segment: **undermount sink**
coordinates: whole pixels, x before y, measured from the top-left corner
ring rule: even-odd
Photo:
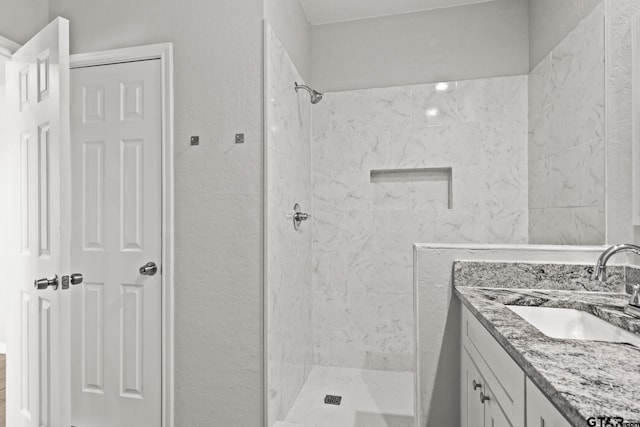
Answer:
[[[595,316],[580,310],[544,307],[516,306],[506,306],[512,311],[521,317],[545,335],[552,338],[562,339],[585,340],[627,343],[640,348],[640,337],[607,322]]]

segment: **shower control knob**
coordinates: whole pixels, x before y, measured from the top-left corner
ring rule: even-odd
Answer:
[[[153,262],[148,262],[148,263],[141,267],[140,266],[139,272],[141,275],[150,276],[154,276],[157,272],[158,269],[156,264]]]
[[[300,205],[297,202],[294,206],[293,210],[293,214],[289,216],[289,217],[293,219],[293,224],[296,231],[300,228],[300,226],[303,221],[307,221],[310,217],[309,213],[302,212]]]
[[[305,221],[309,219],[309,214],[301,212],[296,212],[294,215],[294,220],[300,222]]]

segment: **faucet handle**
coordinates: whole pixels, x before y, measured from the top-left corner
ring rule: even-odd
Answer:
[[[640,307],[640,284],[637,284],[633,286],[630,300],[628,304],[636,307]]]

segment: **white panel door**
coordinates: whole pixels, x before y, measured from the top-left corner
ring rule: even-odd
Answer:
[[[82,266],[85,284],[72,290],[71,336],[72,348],[72,425],[80,427],[98,426],[111,427],[156,427],[161,425],[161,74],[160,60],[146,61],[73,69],[71,73],[72,183],[73,202],[72,249],[72,266]],[[149,262],[157,263],[158,271],[154,276],[142,275],[138,269]]]
[[[59,17],[16,52],[7,64],[6,77],[8,110],[10,115],[9,144],[11,188],[11,199],[6,208],[11,211],[11,243],[8,303],[9,316],[7,371],[7,425],[14,427],[56,427],[69,425],[69,291],[62,289],[62,280],[40,281],[41,289],[34,288],[34,280],[69,274],[69,194],[70,186],[69,155],[69,22]]]

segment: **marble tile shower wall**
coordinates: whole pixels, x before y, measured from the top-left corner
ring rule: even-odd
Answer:
[[[632,152],[633,130],[633,71],[633,22],[640,9],[640,3],[636,0],[606,0],[607,50],[607,103],[606,107],[607,117],[607,219],[607,242],[628,241],[634,234],[632,219]]]
[[[315,363],[321,365],[391,370],[411,370],[414,366],[414,311],[412,246],[413,242],[474,243],[526,243],[528,222],[527,191],[527,75],[456,82],[330,93],[313,110],[312,178],[313,188],[313,320]],[[371,170],[405,170],[452,167],[451,201],[447,185],[426,176],[414,178],[407,175],[380,181],[371,179]]]
[[[308,209],[311,204],[311,160],[310,155],[311,133],[311,107],[306,93],[296,94],[293,88],[294,81],[303,82],[288,55],[271,29],[267,28],[266,32],[267,146],[266,156],[267,192],[266,246],[267,258],[266,271],[267,289],[268,401],[269,427],[279,420],[283,420],[292,406],[313,365],[312,335],[311,238],[310,226],[303,227],[298,231],[294,230],[291,219],[287,217],[296,202]]]
[[[605,242],[605,20],[605,6],[604,1],[573,30],[571,34],[534,68],[529,77],[529,243],[562,244],[601,244]]]

